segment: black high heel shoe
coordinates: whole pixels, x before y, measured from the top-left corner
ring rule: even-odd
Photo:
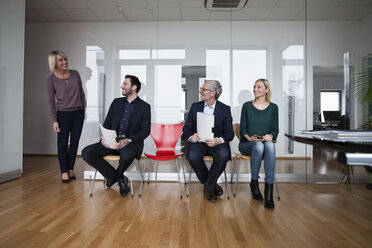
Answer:
[[[62,173],[61,176],[62,183],[69,183],[70,182],[70,178],[66,179],[65,178],[64,180],[62,175],[66,173]],[[68,175],[66,172],[67,176],[68,176]]]
[[[70,181],[70,179],[62,179],[62,183],[69,183]]]
[[[71,176],[69,176],[69,180],[76,180],[77,179],[75,175]]]

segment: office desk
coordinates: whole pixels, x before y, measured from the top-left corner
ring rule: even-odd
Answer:
[[[372,132],[370,131],[350,130],[346,131],[334,130],[324,130],[320,131],[308,131],[298,132],[293,135],[285,134],[289,139],[302,143],[324,147],[332,148],[339,151],[343,152],[366,153],[372,153]]]
[[[365,166],[366,170],[371,176],[372,170],[372,132],[370,131],[350,130],[346,131],[332,130],[325,130],[321,131],[308,131],[298,132],[294,135],[284,134],[290,139],[302,143],[319,146],[320,147],[332,148],[339,151],[338,156],[338,160],[342,163],[353,166]],[[366,185],[368,189],[372,190],[372,184],[370,183]]]

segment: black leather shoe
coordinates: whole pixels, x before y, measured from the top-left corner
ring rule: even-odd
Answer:
[[[217,196],[221,196],[222,195],[224,191],[223,191],[222,187],[217,184],[216,184],[214,190],[214,192]]]
[[[207,186],[204,185],[203,190],[206,195],[208,201],[212,202],[216,202],[217,200],[217,196],[214,191],[210,191],[207,187]]]
[[[124,176],[122,177],[118,180],[120,195],[123,197],[127,196],[130,190],[130,188],[127,184],[128,182],[128,178]]]
[[[264,204],[265,208],[270,209],[274,209],[273,192],[273,184],[271,184],[265,183],[265,190],[264,192],[265,196],[265,200]]]
[[[258,180],[251,180],[250,186],[252,194],[252,195],[255,200],[262,201],[264,200],[259,188],[259,185]]]
[[[106,185],[107,187],[111,187],[113,185],[117,182],[118,182],[118,179],[116,178],[112,180],[110,180],[106,179]]]

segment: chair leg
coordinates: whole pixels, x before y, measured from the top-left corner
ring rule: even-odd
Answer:
[[[157,178],[159,163],[159,161],[157,161],[156,168],[155,181],[157,184]]]
[[[144,180],[144,177],[141,166],[141,161],[139,160],[137,160],[138,164],[138,166],[140,174],[141,180]]]
[[[278,185],[276,180],[274,177],[275,188],[276,186],[277,196],[278,200],[280,200],[280,197]]]
[[[184,180],[185,185],[187,185],[187,183],[185,173],[184,159],[182,157],[180,158],[181,160],[181,165],[183,174]]]
[[[147,185],[148,183],[149,185],[150,179],[151,171],[149,166],[148,177]],[[152,166],[152,170],[154,166],[153,165],[153,164],[151,160]],[[150,163],[150,162],[148,159],[149,163]]]
[[[234,197],[236,197],[237,191],[238,182],[240,170],[241,160],[241,158],[239,158],[237,171],[236,172],[236,179],[234,193]]]
[[[142,187],[145,180],[146,163],[147,159],[145,159],[145,161],[143,163],[143,177],[141,181],[140,188],[139,197],[141,197],[142,191]]]
[[[92,197],[95,183],[97,173],[97,169],[96,168],[94,176],[91,190],[90,197]]]
[[[190,190],[191,182],[191,178],[192,168],[190,164],[189,175],[188,184],[187,189],[188,187],[187,192],[187,197],[191,196],[190,195]]]
[[[183,196],[183,195],[181,183],[180,179],[179,170],[178,158],[176,160],[176,164],[177,170],[178,180],[180,193],[180,197],[182,200]]]
[[[224,171],[225,183],[224,181],[225,185],[225,190],[227,198],[228,199],[230,199],[230,194],[229,193],[227,180],[226,169]]]
[[[134,196],[133,189],[133,182],[132,169],[132,165],[130,165],[130,177],[131,191],[131,196],[133,197]]]
[[[231,184],[233,184],[234,175],[236,170],[236,161],[234,162],[232,162],[232,166],[231,179]]]

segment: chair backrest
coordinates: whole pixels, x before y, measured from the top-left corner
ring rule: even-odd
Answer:
[[[236,136],[239,140],[241,139],[240,132],[240,124],[236,123],[234,124],[233,125],[233,129]]]
[[[182,123],[178,124],[160,124],[152,123],[151,126],[151,136],[155,143],[157,148],[157,152],[166,151],[174,151],[177,142],[181,136],[182,134],[182,129],[184,125]]]

